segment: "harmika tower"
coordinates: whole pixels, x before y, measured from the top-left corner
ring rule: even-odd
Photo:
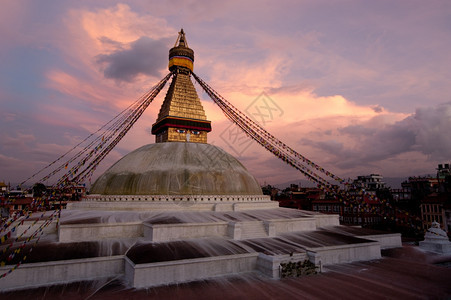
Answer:
[[[211,131],[211,122],[207,120],[205,113],[195,88],[190,78],[190,74],[193,70],[194,56],[194,51],[188,47],[187,41],[182,28],[173,48],[169,50],[169,70],[175,74],[159,113],[156,122],[152,127],[152,134],[156,135],[155,143],[168,142],[184,142],[207,143],[207,133]]]

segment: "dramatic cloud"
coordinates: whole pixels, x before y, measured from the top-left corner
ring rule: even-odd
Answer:
[[[122,81],[132,82],[136,76],[142,74],[157,77],[159,77],[161,70],[167,66],[168,39],[156,40],[146,37],[142,37],[130,44],[129,49],[119,50],[109,54],[104,54],[97,56],[97,62],[103,65],[104,69],[104,75],[106,78],[110,78]]]
[[[303,144],[313,145],[325,152],[335,157],[338,165],[347,168],[352,168],[363,164],[367,165],[392,158],[402,154],[413,152],[417,152],[424,155],[430,160],[434,162],[439,161],[447,161],[451,159],[451,136],[449,133],[451,126],[451,102],[436,106],[432,108],[418,108],[414,114],[400,121],[380,127],[376,127],[373,120],[355,125],[342,127],[337,129],[336,134],[333,138],[321,141],[315,141],[311,139],[302,139]]]
[[[414,125],[416,136],[416,150],[421,152],[431,157],[445,161],[450,160],[451,158],[451,136],[450,132],[451,126],[451,102],[449,102],[434,108],[424,108],[418,109],[412,119],[406,123]]]

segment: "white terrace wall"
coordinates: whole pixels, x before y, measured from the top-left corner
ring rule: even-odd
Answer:
[[[104,257],[80,259],[57,261],[24,264],[5,277],[0,280],[0,291],[14,290],[59,284],[82,281],[94,280],[104,278],[109,278],[117,276],[123,276],[124,272],[124,256],[112,256],[108,257]],[[8,272],[13,266],[0,267],[0,273]]]
[[[125,278],[131,287],[142,288],[168,284],[187,282],[220,276],[255,271],[257,264],[258,253],[250,253],[248,254],[227,255],[225,256],[200,258],[175,261],[141,264],[136,265],[126,257]]]
[[[333,246],[328,246],[317,248],[305,248],[311,257],[313,254],[316,258],[321,260],[321,264],[317,261],[310,259],[316,265],[320,264],[323,266],[360,261],[367,261],[381,258],[380,244],[377,242],[366,242],[368,243],[363,243],[347,245]]]
[[[214,223],[200,223],[178,224],[143,224],[143,235],[148,239],[155,242],[170,241],[175,240],[196,238],[213,237],[227,237],[228,222],[216,222]]]
[[[59,242],[85,241],[90,241],[108,238],[122,238],[126,237],[130,238],[143,236],[143,226],[141,222],[129,222],[127,223],[111,223],[89,224],[75,224],[61,225],[59,228]]]

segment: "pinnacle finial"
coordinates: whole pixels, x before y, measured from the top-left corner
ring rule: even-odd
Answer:
[[[169,50],[169,70],[173,71],[177,68],[186,68],[193,71],[194,51],[188,47],[188,45],[183,28],[182,27],[179,33],[178,31],[178,36],[176,41],[174,47]]]
[[[184,47],[189,48],[188,45],[183,28],[181,28],[181,31],[177,34],[179,34],[174,46],[175,47]]]

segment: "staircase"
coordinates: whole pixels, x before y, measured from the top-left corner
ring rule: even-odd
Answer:
[[[249,222],[240,222],[241,228],[241,239],[246,239],[259,238],[268,237],[264,224],[262,221],[251,221]]]

